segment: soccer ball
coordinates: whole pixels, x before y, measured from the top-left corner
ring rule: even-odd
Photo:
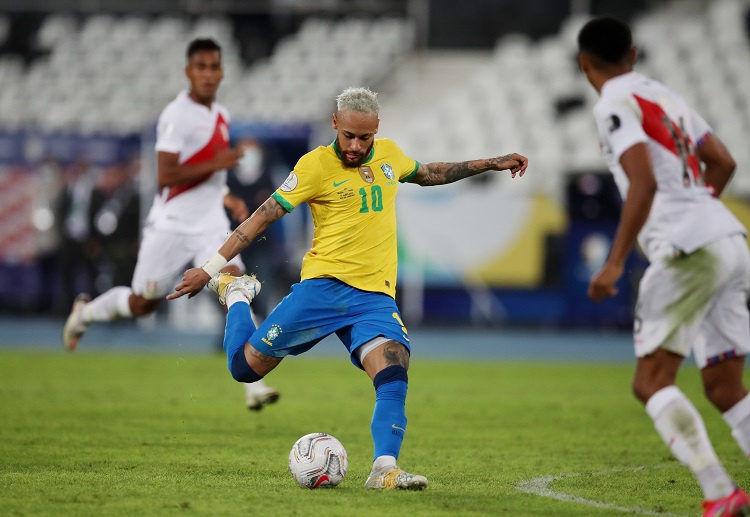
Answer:
[[[339,484],[345,476],[348,465],[347,454],[342,444],[334,437],[325,433],[312,433],[299,438],[290,451],[288,465],[291,474],[299,485],[306,488],[333,487]]]

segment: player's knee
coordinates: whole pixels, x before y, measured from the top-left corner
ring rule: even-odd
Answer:
[[[235,381],[245,383],[252,383],[261,380],[263,376],[254,371],[248,364],[245,358],[243,349],[239,349],[232,358],[230,369],[230,373]]]
[[[387,365],[397,365],[401,366],[406,370],[408,370],[409,364],[409,358],[410,356],[409,351],[406,346],[394,340],[390,340],[385,343],[382,349],[382,355]]]

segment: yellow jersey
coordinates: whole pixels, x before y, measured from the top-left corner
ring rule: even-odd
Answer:
[[[271,196],[289,212],[304,201],[310,206],[314,225],[312,247],[303,258],[301,280],[324,277],[335,278],[357,289],[384,293],[395,298],[398,259],[397,243],[396,197],[399,183],[406,181],[416,173],[419,163],[405,155],[395,143],[385,138],[375,139],[371,151],[359,168],[345,167],[341,160],[337,142],[311,150],[299,160],[286,180]]]

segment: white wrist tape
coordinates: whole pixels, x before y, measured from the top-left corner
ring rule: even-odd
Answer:
[[[213,257],[206,262],[201,268],[212,278],[218,274],[227,264],[228,260],[219,253],[216,253]]]

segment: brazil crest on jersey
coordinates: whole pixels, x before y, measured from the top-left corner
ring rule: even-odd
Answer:
[[[397,229],[395,201],[399,183],[406,181],[416,173],[419,163],[405,155],[397,145],[389,139],[375,139],[371,151],[361,166],[357,168],[344,167],[336,141],[325,147],[321,146],[304,155],[297,163],[285,182],[271,196],[289,212],[305,201],[310,207],[314,224],[313,245],[303,259],[301,279],[332,277],[361,290],[384,293],[394,297],[397,273]]]

